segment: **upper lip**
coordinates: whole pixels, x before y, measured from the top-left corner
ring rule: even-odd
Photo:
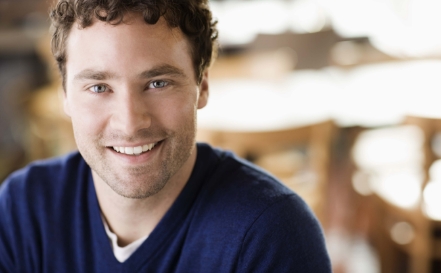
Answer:
[[[106,145],[106,147],[136,147],[146,145],[152,144],[156,144],[161,141],[148,141],[150,142],[145,142],[133,144],[134,143],[126,144],[118,144]]]

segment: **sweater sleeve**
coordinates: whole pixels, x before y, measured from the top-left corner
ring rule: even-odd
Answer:
[[[323,273],[332,272],[329,258],[326,249],[323,234],[320,225],[310,210],[300,197],[294,195],[290,195],[267,208],[254,222],[247,232],[244,239],[238,263],[238,268],[237,272],[281,272]]]

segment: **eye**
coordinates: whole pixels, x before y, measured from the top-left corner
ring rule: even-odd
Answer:
[[[168,85],[168,82],[161,80],[155,80],[157,81],[152,81],[149,85],[148,87],[151,88],[162,88]]]
[[[104,85],[95,85],[91,87],[90,86],[89,90],[95,93],[102,93],[107,91],[107,87]]]

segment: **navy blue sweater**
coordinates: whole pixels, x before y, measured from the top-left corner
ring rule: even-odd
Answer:
[[[266,173],[226,152],[215,150],[204,144],[198,144],[198,157],[190,179],[172,206],[144,243],[123,263],[118,262],[114,256],[100,216],[100,210],[89,167],[78,152],[60,158],[37,162],[11,175],[0,187],[0,272],[76,272],[250,272],[332,272],[320,226],[310,210],[298,196]]]

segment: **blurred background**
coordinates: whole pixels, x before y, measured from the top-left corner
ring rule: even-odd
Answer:
[[[249,0],[213,1],[209,3],[218,22],[221,49],[218,59],[211,69],[210,101],[207,107],[199,111],[198,139],[228,149],[268,170],[305,199],[322,223],[335,273],[407,272],[412,273],[441,272],[441,109],[440,105],[441,71],[441,2],[436,0]],[[50,51],[48,8],[51,3],[45,0],[0,0],[0,182],[13,171],[32,161],[62,154],[75,149],[71,126],[62,110],[60,82]]]

